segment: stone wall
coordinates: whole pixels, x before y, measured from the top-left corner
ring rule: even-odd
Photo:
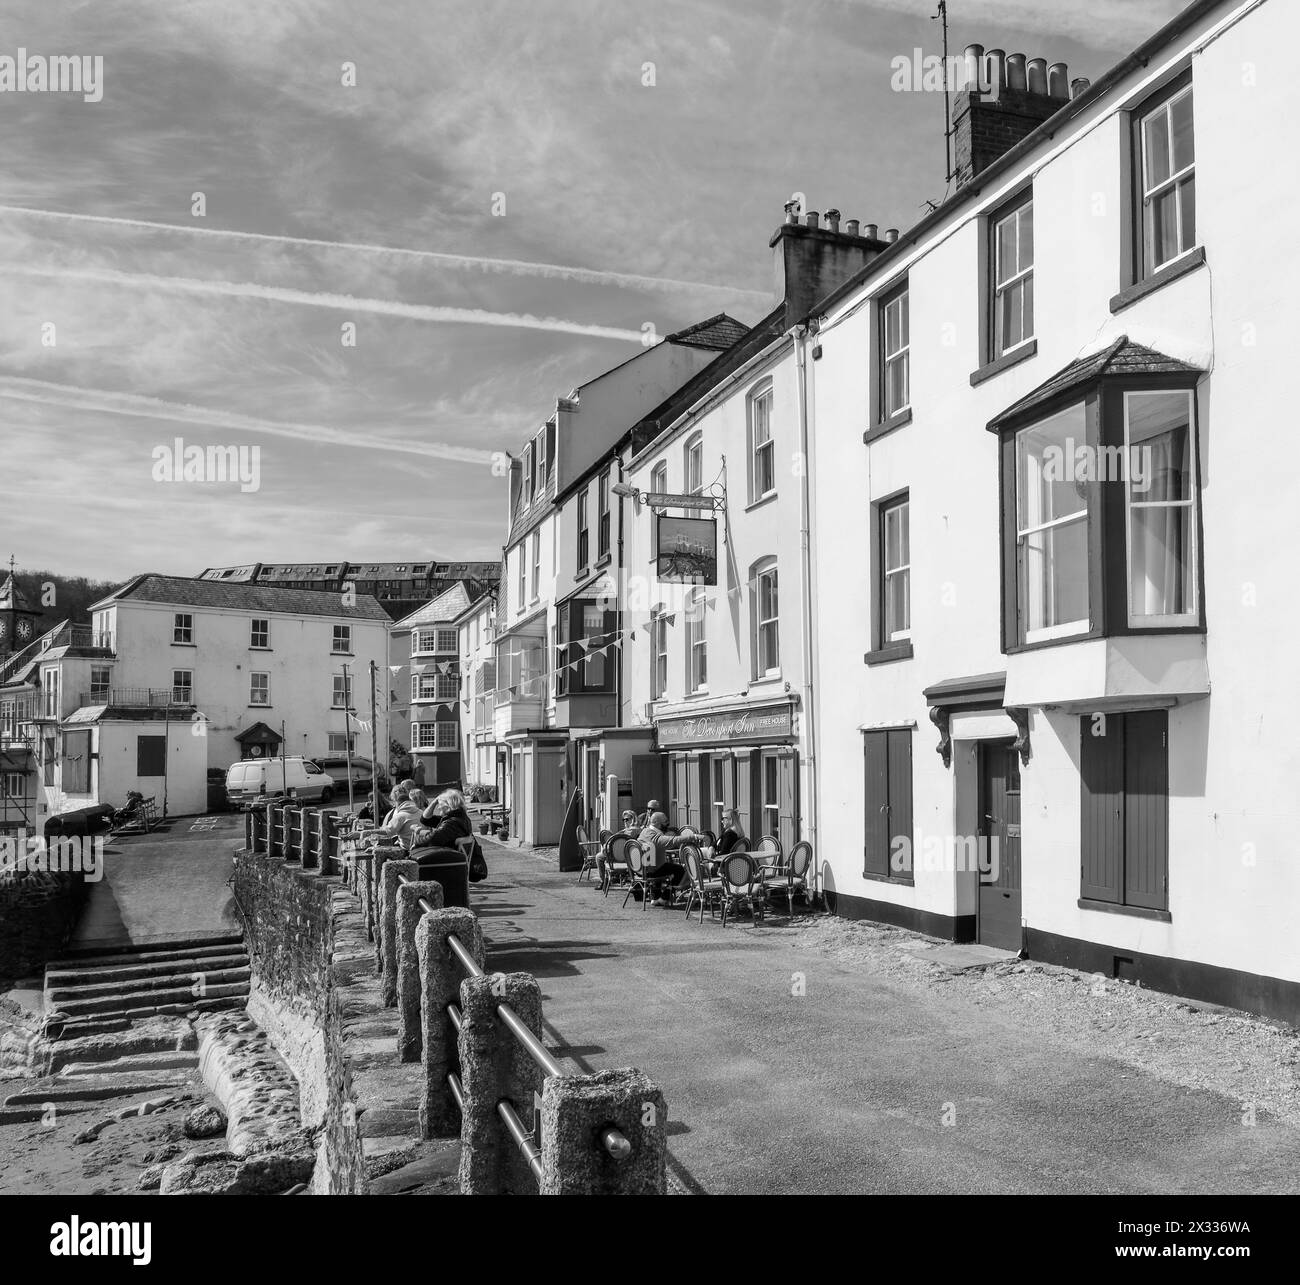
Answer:
[[[336,928],[349,899],[337,877],[285,863],[283,859],[241,850],[235,856],[234,887],[253,973],[249,1010],[300,1081],[303,1125],[319,1128],[317,1167],[312,1186],[318,1192],[357,1193],[366,1190],[365,1167],[352,1083],[345,1055]]]
[[[27,977],[41,970],[48,959],[57,956],[68,937],[84,900],[84,880],[80,874],[26,871],[0,876],[0,985]]]

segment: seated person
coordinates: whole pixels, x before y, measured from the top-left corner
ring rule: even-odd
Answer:
[[[420,834],[420,847],[455,848],[457,839],[473,836],[473,826],[465,807],[465,799],[459,790],[449,789],[437,796],[423,811],[422,820],[424,826],[430,828],[429,832]]]
[[[746,838],[740,820],[738,812],[734,809],[726,809],[723,814],[723,830],[719,837],[716,852],[718,856],[723,856],[730,852],[738,841]]]
[[[637,837],[640,844],[647,849],[648,864],[646,877],[653,896],[653,905],[666,906],[672,903],[663,896],[665,885],[671,881],[674,892],[686,879],[686,868],[681,863],[671,860],[667,854],[676,839],[680,844],[681,836],[668,837],[665,832],[668,822],[667,816],[661,810],[651,814],[649,822]]]
[[[413,838],[411,856],[420,863],[420,879],[431,879],[443,884],[443,905],[469,907],[469,860],[457,846],[458,840],[473,836],[473,826],[466,810],[464,796],[458,789],[447,789],[431,802],[423,813],[422,824]]]
[[[398,806],[408,800],[408,792],[404,786],[399,785],[393,788],[391,796],[391,804],[383,819],[381,826],[387,826],[391,821]]]
[[[371,832],[375,837],[377,842],[388,842],[395,840],[409,850],[411,830],[419,823],[421,812],[415,801],[408,797],[399,802],[386,819],[384,825]]]
[[[641,814],[637,820],[637,823],[640,828],[645,828],[651,824],[651,818],[656,814],[661,812],[661,805],[658,800],[652,799],[648,802],[646,811]]]
[[[631,810],[624,810],[621,817],[622,827],[611,837],[624,836],[630,838],[636,838],[640,831],[637,822],[636,814]],[[597,865],[599,880],[598,886],[603,887],[608,877],[606,851],[603,844],[597,856]]]

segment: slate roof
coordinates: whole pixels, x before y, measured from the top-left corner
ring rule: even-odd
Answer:
[[[0,663],[0,684],[9,684],[24,681],[32,675],[40,660],[46,656],[49,650],[57,645],[57,638],[72,622],[64,620],[35,639],[23,649],[14,653]],[[42,645],[46,639],[50,640],[47,645]]]
[[[370,595],[358,595],[354,606],[344,606],[338,593],[233,583],[146,573],[136,577],[113,593],[93,604],[94,608],[125,600],[160,603],[171,605],[254,611],[258,610],[300,616],[328,616],[388,622],[389,617],[377,600]]]
[[[1169,374],[1203,374],[1203,369],[1176,358],[1165,355],[1130,340],[1127,335],[1122,335],[1107,347],[1095,353],[1075,360],[989,421],[986,429],[996,432],[1003,424],[1020,418],[1029,412],[1076,388],[1081,388],[1103,377],[1118,377]]]
[[[405,629],[420,625],[442,623],[448,623],[455,620],[469,605],[470,597],[463,583],[457,582],[448,589],[410,614],[395,622],[394,629]]]
[[[750,327],[723,312],[710,318],[667,336],[669,342],[724,351],[731,347],[747,334]]]

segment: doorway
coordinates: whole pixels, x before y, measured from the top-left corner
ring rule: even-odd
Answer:
[[[1021,851],[1020,765],[1013,741],[988,741],[979,743],[979,837],[980,861],[977,941],[986,945],[1019,952],[1023,944],[1021,916],[1022,894]]]

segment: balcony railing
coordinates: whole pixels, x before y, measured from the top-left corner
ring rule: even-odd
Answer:
[[[69,627],[70,634],[67,644],[76,647],[102,650],[108,652],[114,652],[114,635],[111,631],[97,630],[91,626],[79,625],[73,625]]]
[[[192,688],[172,688],[158,689],[131,687],[103,686],[79,693],[80,706],[101,705],[138,708],[192,708],[194,704]]]

